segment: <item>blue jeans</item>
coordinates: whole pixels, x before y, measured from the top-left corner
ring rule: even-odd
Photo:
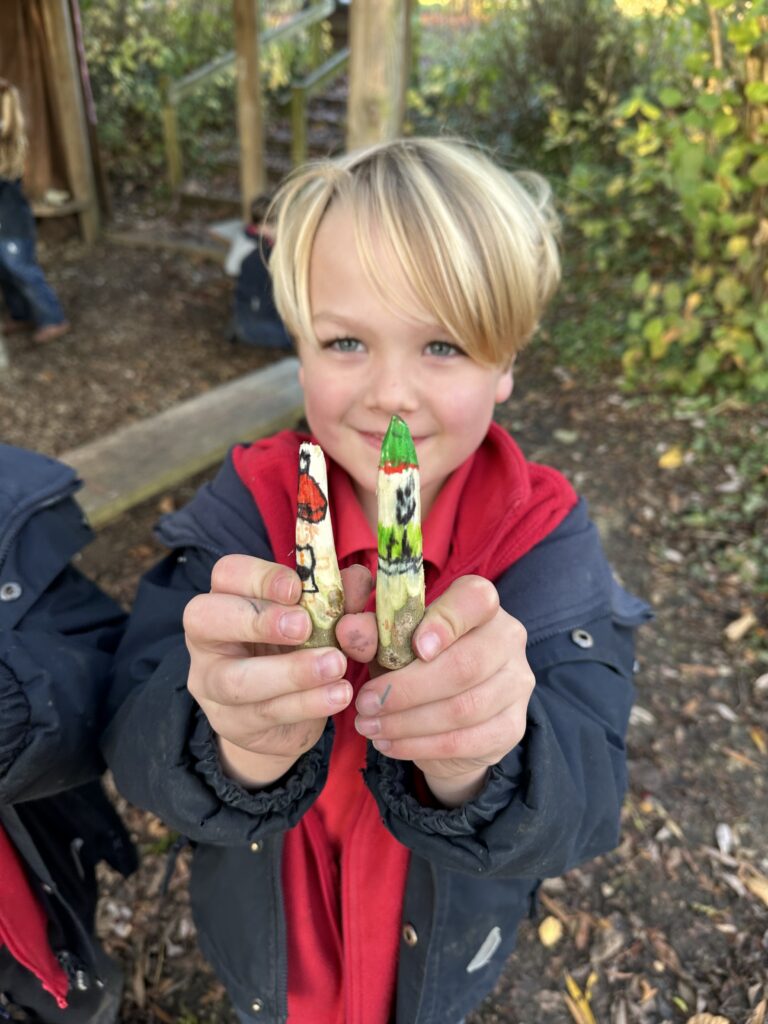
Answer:
[[[36,260],[35,239],[16,239],[0,238],[0,288],[10,316],[13,320],[33,321],[37,327],[63,323],[65,319],[63,311],[55,294],[47,282],[43,273]]]

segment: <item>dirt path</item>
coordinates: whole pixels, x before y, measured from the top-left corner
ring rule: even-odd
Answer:
[[[685,1022],[698,1011],[720,1014],[733,1024],[762,1024],[760,1004],[768,995],[768,802],[765,791],[768,760],[768,685],[766,597],[734,570],[730,549],[754,551],[750,530],[765,529],[765,519],[743,515],[724,531],[693,515],[716,504],[738,485],[732,459],[768,431],[766,413],[722,412],[718,444],[701,444],[699,419],[658,401],[628,401],[613,383],[578,385],[543,343],[520,363],[516,393],[498,415],[530,457],[561,468],[587,497],[616,570],[627,585],[654,603],[656,622],[639,635],[637,701],[629,736],[630,780],[621,847],[614,853],[545,885],[542,912],[561,921],[564,937],[545,948],[533,924],[526,925],[496,993],[470,1020],[472,1024],[562,1024],[573,1019],[565,1001],[567,971],[581,990],[591,987],[591,1006],[598,1024]],[[68,249],[54,275],[77,325],[74,335],[50,352],[30,351],[14,339],[11,374],[0,382],[0,429],[4,438],[54,453],[259,365],[258,352],[231,348],[223,339],[229,286],[214,269],[195,267],[182,260],[101,247],[86,255],[77,246]],[[144,855],[140,873],[126,885],[105,871],[99,923],[106,942],[127,966],[124,1022],[227,1022],[226,998],[197,953],[185,892],[188,859],[183,854],[167,895],[159,894],[170,837],[159,821],[123,806]],[[83,557],[80,565],[127,605],[139,574],[159,557],[149,529],[159,513],[180,505],[194,490],[195,481],[106,527]],[[741,638],[729,640],[724,630],[749,612],[755,620]],[[676,469],[658,465],[665,452],[679,452]]]

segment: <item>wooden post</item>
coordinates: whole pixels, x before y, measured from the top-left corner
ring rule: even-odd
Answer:
[[[180,187],[183,178],[182,157],[179,132],[177,100],[171,94],[170,83],[166,75],[161,82],[163,135],[166,154],[166,164],[170,189],[174,194]]]
[[[49,0],[40,6],[43,15],[51,61],[54,101],[60,126],[69,178],[75,201],[83,205],[79,213],[82,238],[89,244],[96,240],[99,229],[99,216],[95,178],[88,137],[88,132],[68,0]]]
[[[240,162],[241,206],[244,220],[248,220],[251,201],[253,197],[265,189],[266,178],[264,164],[263,122],[259,64],[259,9],[258,0],[233,0],[235,35],[238,126]]]
[[[409,28],[410,5],[408,0],[357,0],[351,5],[350,18],[351,55],[348,112],[347,147],[351,149],[395,138],[402,133],[408,72]]]

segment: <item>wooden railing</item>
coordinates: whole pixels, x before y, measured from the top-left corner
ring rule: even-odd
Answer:
[[[178,108],[180,101],[223,72],[228,72],[233,69],[236,57],[235,51],[231,50],[175,81],[167,78],[160,84],[163,96],[162,116],[168,178],[172,191],[177,191],[183,178],[183,162],[178,119]],[[260,36],[260,44],[265,45],[287,39],[306,29],[310,29],[312,33],[311,49],[315,55],[320,52],[320,24],[334,12],[336,0],[319,0],[310,7],[283,23],[265,30]],[[336,70],[330,77],[335,77],[348,59],[348,51],[340,51],[292,88],[304,91],[305,97],[311,94],[307,90],[321,88],[316,83],[306,87],[306,82],[322,72],[327,75],[328,65],[333,64],[342,53],[346,55],[343,62],[335,64]],[[306,102],[304,102],[303,146],[306,151]],[[322,77],[322,83],[327,82],[330,78]],[[292,100],[291,111],[295,107]]]
[[[302,79],[292,85],[290,114],[291,130],[291,158],[294,166],[301,164],[307,159],[307,104],[310,97],[318,92],[345,70],[349,64],[350,50],[348,46],[334,54],[325,62]]]

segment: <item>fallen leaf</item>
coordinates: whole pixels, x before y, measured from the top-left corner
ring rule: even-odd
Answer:
[[[756,872],[755,875],[743,878],[743,882],[748,889],[768,906],[768,878],[765,876]]]
[[[539,939],[543,946],[549,948],[553,946],[562,938],[563,932],[563,924],[555,917],[551,915],[544,918],[540,924],[538,930]]]
[[[564,997],[568,1009],[576,1024],[597,1024],[590,1006],[591,991],[597,978],[596,972],[591,972],[588,978],[583,992],[568,971],[565,971],[565,980],[568,993]]]
[[[658,459],[658,466],[663,469],[674,469],[678,468],[683,464],[684,458],[684,454],[682,450],[679,446],[673,446],[665,451]]]
[[[720,1015],[715,1015],[708,1013],[698,1013],[689,1018],[686,1024],[731,1024],[730,1020]]]
[[[755,1008],[745,1024],[765,1024],[767,1013],[768,1015],[768,999],[764,998]]]
[[[756,625],[758,621],[752,610],[748,610],[737,619],[733,621],[725,628],[724,632],[725,638],[732,642],[736,642],[740,640]]]
[[[764,731],[759,726],[752,726],[749,730],[749,735],[757,749],[765,756],[768,752],[768,743]]]

